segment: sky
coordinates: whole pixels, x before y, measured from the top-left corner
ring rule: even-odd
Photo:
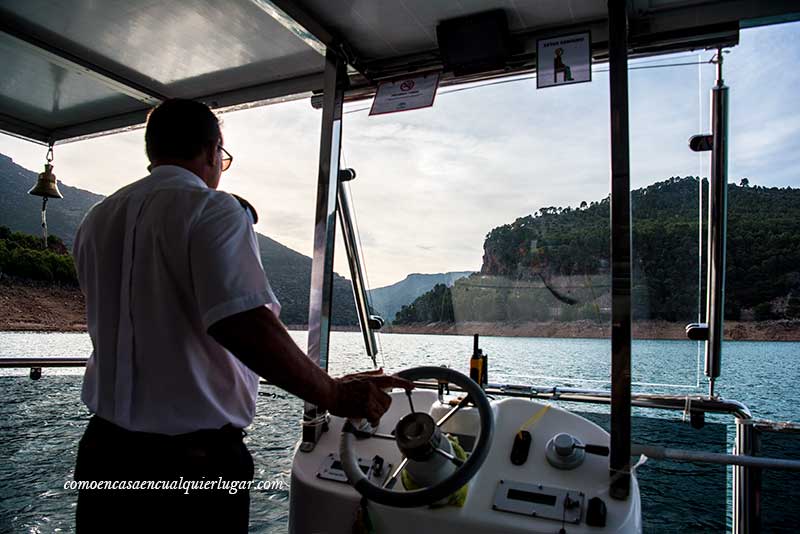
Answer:
[[[481,269],[484,236],[494,228],[549,206],[571,206],[602,199],[609,194],[609,124],[607,64],[594,65],[593,82],[538,90],[534,78],[461,90],[441,89],[432,108],[371,117],[364,110],[370,102],[348,104],[343,123],[343,164],[355,169],[359,177],[350,185],[371,288],[392,284],[411,274]],[[232,168],[224,174],[219,188],[246,197],[261,216],[256,230],[304,254],[311,256],[321,114],[305,100],[222,114],[225,145],[234,157]],[[800,22],[742,31],[740,44],[725,55],[724,80],[731,87],[729,181],[736,182],[747,176],[751,185],[800,187],[800,105],[797,98],[800,75]],[[694,63],[711,59],[712,51],[632,61],[631,68],[690,62],[668,68],[640,68],[630,71],[631,182],[634,189],[675,176],[708,176],[709,155],[692,153],[686,145],[690,135],[709,132],[709,94],[714,81],[714,65]],[[55,146],[55,173],[63,183],[106,195],[147,174],[142,129]],[[40,170],[47,148],[0,133],[0,151],[28,169]],[[338,241],[335,269],[349,278],[343,247]]]

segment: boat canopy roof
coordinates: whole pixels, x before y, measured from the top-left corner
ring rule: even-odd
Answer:
[[[326,49],[340,54],[348,61],[348,99],[371,97],[379,81],[418,72],[443,69],[435,30],[441,21],[494,9],[504,10],[512,37],[518,45],[504,70],[460,76],[442,73],[442,86],[535,71],[536,38],[590,30],[594,61],[607,59],[608,26],[606,0],[461,0],[432,2],[428,0],[229,0],[224,2],[189,0],[154,1],[150,0],[6,0],[0,4],[0,52],[4,69],[0,84],[0,128],[7,133],[43,143],[79,139],[143,124],[149,108],[170,97],[198,99],[221,111],[312,95],[322,90]],[[629,42],[631,57],[737,44],[739,28],[800,19],[800,3],[793,0],[628,0]]]

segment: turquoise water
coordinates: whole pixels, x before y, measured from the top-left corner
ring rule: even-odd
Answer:
[[[24,370],[0,370],[0,390],[3,396],[0,413],[0,532],[72,532],[76,492],[64,489],[64,483],[72,478],[77,443],[90,416],[79,399],[82,369],[45,369],[42,380],[31,381]],[[508,338],[484,337],[480,344],[490,359],[490,381],[516,384],[567,385],[597,389],[608,387],[610,344],[608,340],[580,339]],[[724,344],[722,374],[717,387],[719,395],[746,403],[757,417],[778,420],[800,420],[795,386],[800,378],[800,343],[728,342]],[[292,451],[299,434],[300,401],[272,387],[262,386],[255,420],[246,439],[256,464],[255,479],[289,483]],[[638,390],[680,394],[706,392],[705,380],[700,376],[702,387],[698,389],[698,344],[686,341],[641,341],[634,342],[633,382],[658,385],[634,386]],[[417,365],[446,364],[466,373],[473,342],[469,336],[381,335],[382,356],[378,360],[390,372]],[[87,334],[0,333],[0,357],[88,356],[92,346]],[[285,532],[288,519],[288,490],[284,488],[251,493],[251,531],[261,533]],[[364,354],[360,333],[332,333],[331,373],[335,375],[371,367],[371,362]],[[680,418],[679,414],[652,413],[637,409],[636,414]],[[305,332],[292,332],[296,342],[305,347]],[[726,423],[730,420],[718,417],[709,420]],[[585,404],[583,410],[603,410]]]

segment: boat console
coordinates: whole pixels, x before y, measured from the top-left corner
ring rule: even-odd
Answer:
[[[557,407],[516,397],[490,401],[476,382],[455,371],[437,367],[419,367],[398,374],[412,380],[434,380],[435,389],[396,390],[390,393],[393,402],[376,429],[333,416],[315,448],[308,452],[296,451],[292,471],[290,533],[351,533],[357,521],[370,524],[375,533],[407,533],[411,527],[420,532],[455,533],[476,532],[532,533],[641,532],[640,498],[636,477],[632,476],[630,498],[615,501],[609,494],[608,432],[588,420]],[[445,394],[453,383],[462,390],[461,396]]]

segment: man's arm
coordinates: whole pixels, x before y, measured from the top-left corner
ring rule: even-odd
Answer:
[[[391,399],[382,389],[395,387],[412,388],[412,383],[393,376],[369,374],[352,375],[338,379],[333,379],[307,356],[295,343],[277,317],[265,307],[261,306],[220,320],[209,328],[208,333],[252,370],[275,385],[336,415],[347,417],[365,417],[374,424],[389,407]]]

